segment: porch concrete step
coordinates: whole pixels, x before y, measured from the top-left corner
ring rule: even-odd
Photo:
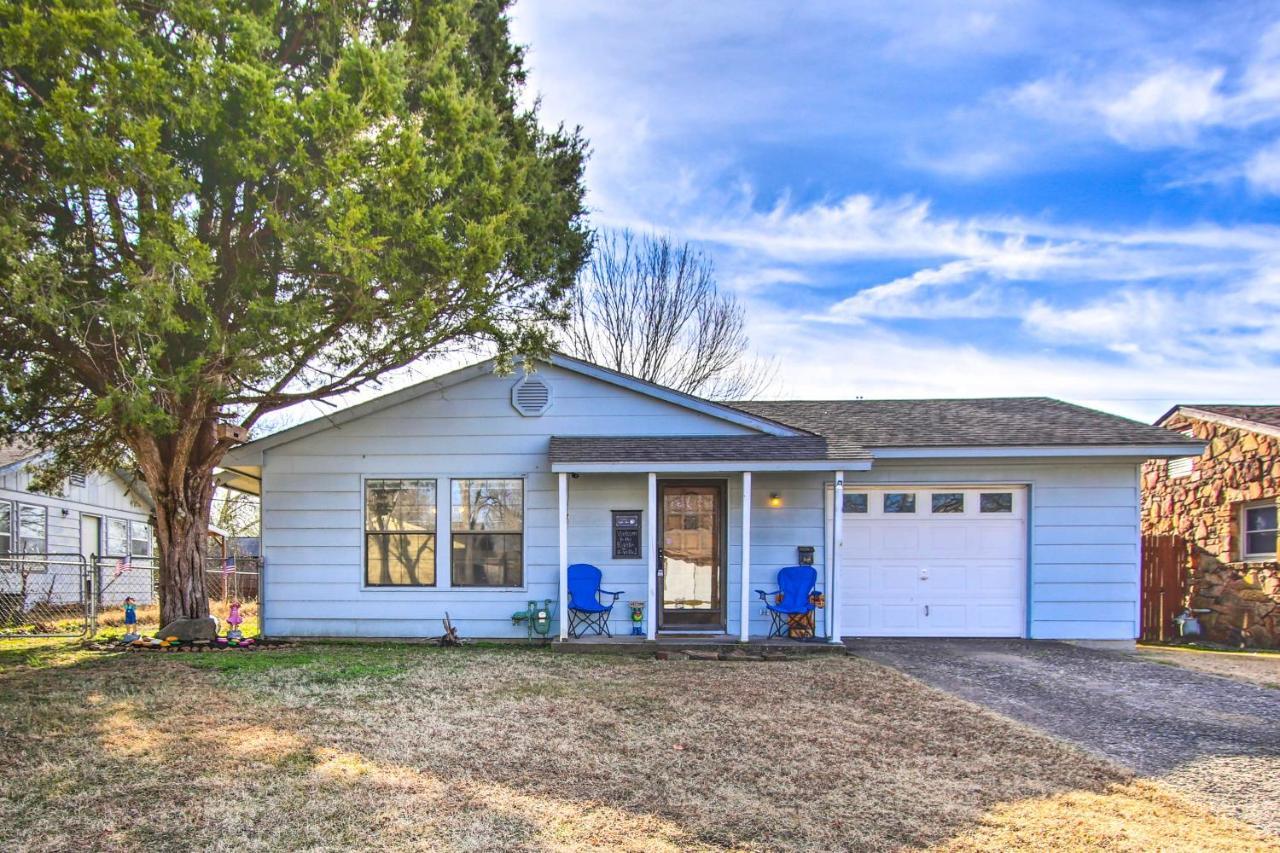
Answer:
[[[844,643],[832,644],[824,640],[806,641],[783,639],[753,639],[746,643],[741,643],[724,635],[704,636],[663,636],[654,641],[629,636],[609,637],[587,637],[562,641],[553,639],[551,646],[553,651],[572,654],[602,654],[650,656],[660,651],[680,655],[686,651],[702,653],[731,653],[735,652],[760,655],[766,652],[784,654],[789,656],[827,654],[847,654]]]

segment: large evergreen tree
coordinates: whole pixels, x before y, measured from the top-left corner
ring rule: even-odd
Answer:
[[[202,575],[214,469],[234,440],[223,424],[251,427],[273,409],[343,393],[441,349],[488,342],[504,355],[538,352],[587,251],[582,179],[584,144],[577,132],[541,130],[533,109],[521,106],[522,52],[510,39],[505,0],[52,0],[0,0],[0,439],[23,438],[55,451],[43,480],[55,484],[73,467],[104,467],[128,457],[155,496],[163,620],[207,615]]]

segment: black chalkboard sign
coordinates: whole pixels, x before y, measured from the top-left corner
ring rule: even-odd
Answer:
[[[615,510],[612,514],[612,543],[613,559],[638,559],[642,557],[641,542],[641,510],[627,510],[623,511]]]

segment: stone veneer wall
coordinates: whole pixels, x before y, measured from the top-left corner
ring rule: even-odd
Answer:
[[[1240,504],[1280,496],[1280,437],[1250,432],[1231,426],[1175,415],[1165,426],[1179,432],[1188,430],[1210,443],[1189,476],[1169,478],[1165,460],[1151,460],[1143,466],[1143,534],[1179,534],[1190,544],[1193,564],[1190,568],[1190,606],[1213,611],[1200,617],[1207,638],[1216,642],[1280,649],[1280,562],[1246,563],[1239,560],[1241,549]]]

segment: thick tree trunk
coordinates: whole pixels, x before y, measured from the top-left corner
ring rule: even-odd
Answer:
[[[143,436],[134,448],[141,471],[155,503],[155,525],[158,553],[160,607],[162,626],[180,618],[203,618],[210,615],[205,579],[208,528],[215,485],[213,470],[222,453],[214,436],[214,421],[210,419],[201,423],[187,425],[177,433],[158,438]]]
[[[161,621],[165,625],[178,618],[203,618],[209,616],[209,610],[205,577],[208,530],[212,492],[212,487],[207,493],[189,494],[186,502],[174,500],[172,494],[163,501],[157,496],[156,527],[159,562]]]

